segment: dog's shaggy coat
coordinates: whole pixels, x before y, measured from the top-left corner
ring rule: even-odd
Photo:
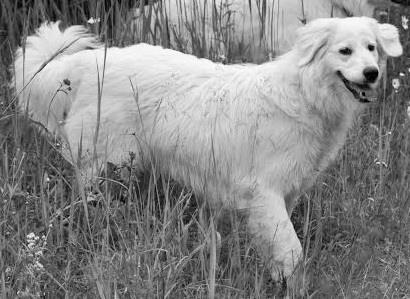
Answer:
[[[107,161],[118,163],[128,160],[130,150],[136,154],[136,167],[142,170],[153,165],[160,171],[189,186],[198,194],[208,200],[228,202],[249,212],[249,229],[255,236],[261,254],[269,264],[275,277],[280,273],[289,276],[302,255],[302,249],[289,217],[299,194],[311,186],[317,176],[330,162],[343,144],[346,134],[363,102],[369,101],[379,80],[383,62],[387,56],[397,56],[403,53],[396,28],[388,24],[379,24],[373,19],[363,17],[342,19],[319,19],[300,29],[294,49],[275,61],[259,65],[222,65],[171,50],[143,44],[122,48],[103,48],[82,26],[72,26],[61,32],[57,23],[43,24],[36,34],[27,38],[25,51],[17,50],[15,65],[15,83],[21,109],[52,132],[63,137],[71,149],[65,151],[66,158],[75,163],[81,147],[84,176],[90,173],[94,153],[100,163]]]

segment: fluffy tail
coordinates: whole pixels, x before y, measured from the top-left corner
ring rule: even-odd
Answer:
[[[82,26],[72,26],[63,31],[59,29],[59,22],[46,23],[42,24],[36,31],[34,35],[28,36],[25,45],[17,49],[15,58],[13,87],[15,87],[21,109],[28,112],[32,118],[41,123],[51,131],[56,131],[59,122],[63,121],[71,105],[71,102],[68,94],[63,92],[58,92],[59,88],[68,72],[70,66],[64,64],[62,57],[84,50],[96,48],[100,46],[97,37],[87,32],[86,28]],[[65,81],[66,85],[70,82]]]

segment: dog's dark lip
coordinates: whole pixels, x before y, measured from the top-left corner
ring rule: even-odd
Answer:
[[[370,91],[372,91],[371,87],[367,84],[354,83],[346,79],[340,71],[337,71],[337,74],[344,84],[347,89],[353,94],[354,98],[358,100],[361,103],[369,103],[374,101],[376,97],[367,96],[366,92],[373,93]]]

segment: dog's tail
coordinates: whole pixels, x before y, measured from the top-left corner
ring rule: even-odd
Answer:
[[[59,26],[60,22],[48,22],[42,24],[33,35],[27,37],[25,45],[17,49],[13,69],[14,75],[14,79],[12,83],[19,100],[18,102],[21,109],[30,113],[33,118],[52,130],[54,130],[53,123],[63,120],[70,105],[70,97],[60,88],[65,86],[69,90],[70,80],[64,80],[69,73],[70,65],[64,62],[64,56],[71,55],[82,50],[100,47],[97,37],[89,33],[85,27],[81,26],[73,26],[69,27],[65,30],[60,30]]]

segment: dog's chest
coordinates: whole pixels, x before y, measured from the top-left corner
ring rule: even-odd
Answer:
[[[339,151],[342,147],[346,138],[347,133],[351,125],[351,121],[348,115],[344,115],[336,116],[332,119],[323,122],[322,133],[322,138],[321,147],[317,157],[317,168],[320,172],[324,170],[336,157]]]
[[[300,194],[313,185],[318,175],[323,171],[333,162],[342,146],[346,137],[347,132],[349,128],[349,120],[345,117],[341,117],[330,121],[322,121],[321,124],[316,124],[314,131],[311,126],[299,133],[299,137],[295,143],[294,149],[292,152],[292,161],[294,164],[294,170],[288,173],[287,176],[292,185],[291,192]]]

